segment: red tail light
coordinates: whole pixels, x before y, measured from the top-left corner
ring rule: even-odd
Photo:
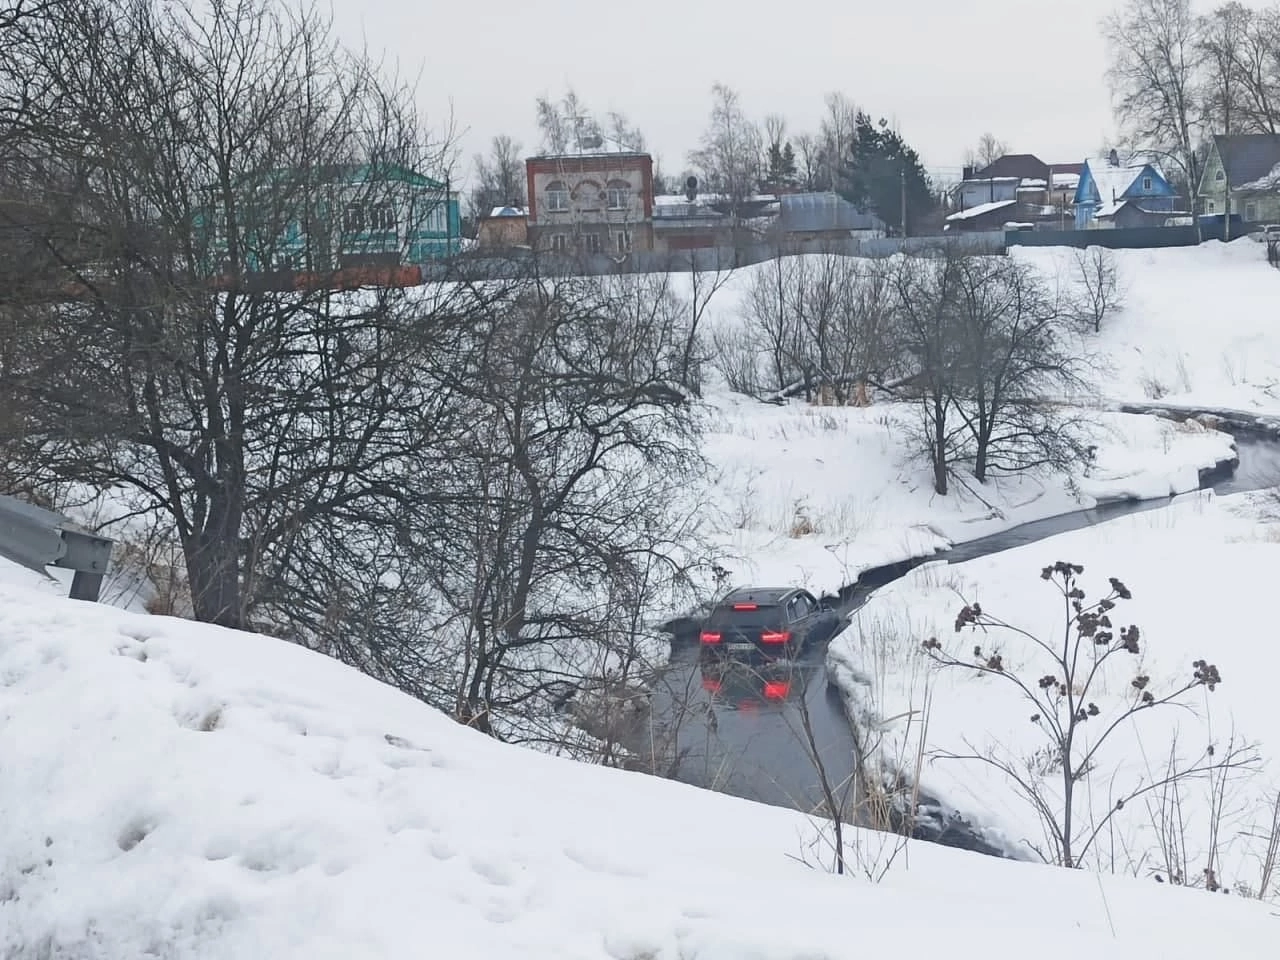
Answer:
[[[786,699],[789,694],[790,686],[790,681],[771,681],[765,683],[763,689],[763,694],[766,699],[775,700],[779,700]]]
[[[733,610],[738,611],[754,611],[758,610],[758,604],[754,603],[739,603],[733,605]]]
[[[784,644],[790,641],[791,636],[788,631],[766,631],[761,634],[761,642],[765,644]]]
[[[702,688],[708,692],[714,694],[718,693],[721,689],[722,685],[720,681],[713,678],[702,678]]]
[[[722,640],[722,634],[718,632],[708,631],[701,631],[700,638],[702,644],[719,644]]]

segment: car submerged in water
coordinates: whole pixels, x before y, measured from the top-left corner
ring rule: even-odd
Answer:
[[[773,588],[747,587],[733,590],[720,600],[704,623],[700,633],[700,646],[704,657],[766,661],[793,660],[809,645],[829,639],[841,626],[841,618],[830,605],[819,601],[805,589],[791,587]]]

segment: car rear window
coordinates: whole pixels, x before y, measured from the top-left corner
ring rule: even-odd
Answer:
[[[753,609],[736,609],[730,606],[724,606],[717,608],[710,621],[712,627],[730,625],[741,628],[752,628],[777,627],[783,624],[783,611],[779,605],[760,605]]]

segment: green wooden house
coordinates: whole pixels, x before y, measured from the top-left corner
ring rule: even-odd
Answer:
[[[1280,135],[1268,134],[1215,135],[1212,139],[1198,191],[1203,215],[1220,215],[1228,213],[1248,223],[1280,223]]]
[[[460,250],[460,214],[458,198],[448,184],[396,165],[370,165],[366,164],[271,170],[242,180],[230,188],[212,188],[196,219],[196,232],[212,272],[267,273],[282,271],[330,271],[355,267],[415,265],[450,257]]]

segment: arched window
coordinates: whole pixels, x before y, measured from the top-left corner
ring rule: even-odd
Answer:
[[[607,185],[607,207],[611,210],[622,210],[627,208],[631,190],[630,184],[622,180],[610,180]]]
[[[570,194],[565,184],[561,181],[553,181],[546,188],[548,209],[553,212],[565,212],[569,210]]]

